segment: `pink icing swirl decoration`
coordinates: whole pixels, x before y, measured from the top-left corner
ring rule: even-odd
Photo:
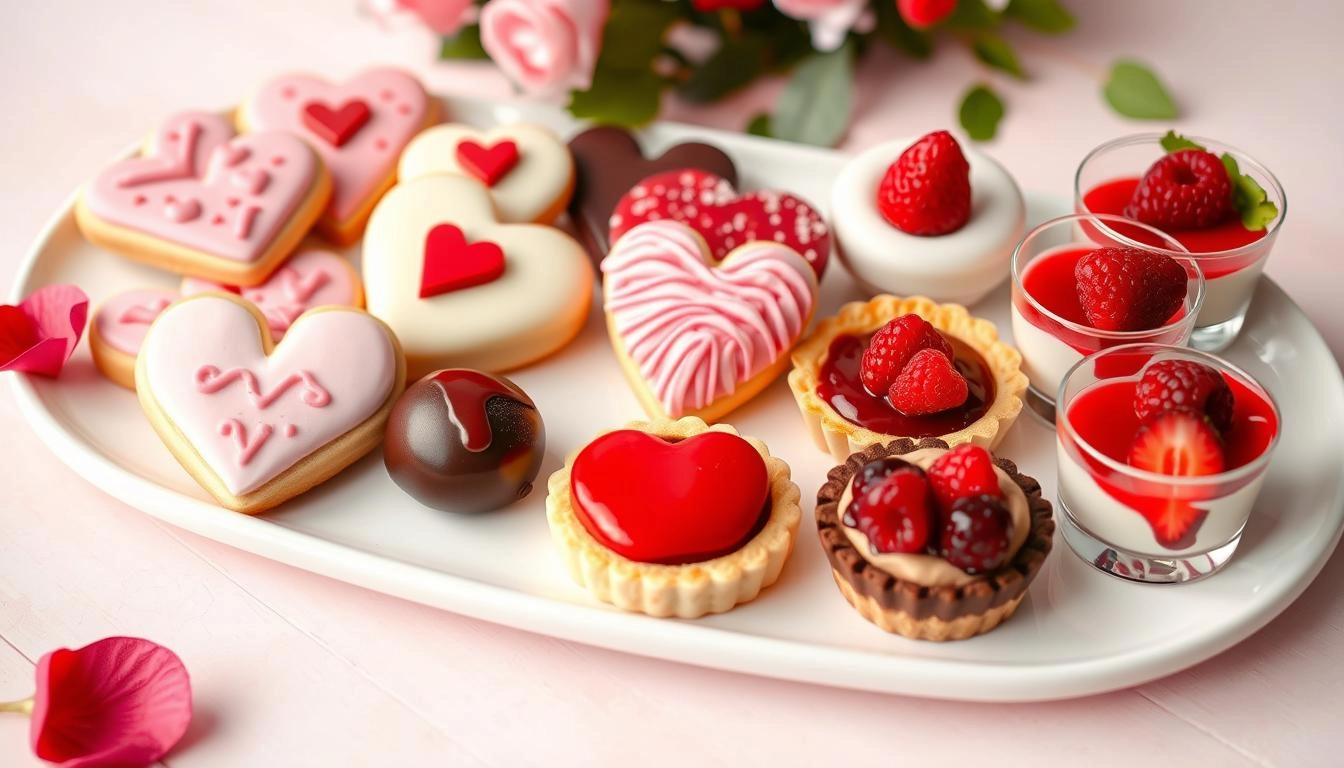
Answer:
[[[213,394],[223,390],[236,381],[241,381],[254,405],[260,409],[266,409],[296,385],[302,386],[301,399],[305,404],[315,408],[323,408],[331,403],[331,394],[320,385],[313,374],[307,371],[298,371],[287,376],[268,392],[262,390],[257,377],[252,371],[242,368],[233,368],[223,371],[212,365],[205,365],[198,369],[195,375],[198,391],[204,394]]]
[[[622,236],[602,263],[605,280],[605,308],[631,357],[668,415],[674,418],[705,407],[787,354],[802,333],[816,302],[816,281],[806,261],[791,248],[769,241],[754,241],[738,247],[717,266],[711,266],[705,242],[688,225],[662,219],[641,224]]]

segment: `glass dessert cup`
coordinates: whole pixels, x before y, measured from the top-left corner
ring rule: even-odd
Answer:
[[[1188,137],[1215,155],[1229,155],[1236,160],[1241,173],[1250,176],[1264,189],[1267,201],[1277,206],[1278,214],[1262,232],[1248,232],[1237,218],[1209,229],[1168,233],[1185,246],[1178,252],[1188,252],[1198,261],[1206,281],[1206,297],[1190,339],[1192,347],[1217,353],[1230,345],[1239,333],[1259,279],[1286,214],[1286,196],[1277,178],[1260,162],[1232,146],[1200,137]],[[1084,158],[1075,175],[1075,208],[1078,213],[1119,214],[1146,169],[1166,152],[1159,143],[1164,135],[1155,132],[1122,137],[1100,145]],[[1155,247],[1163,247],[1161,242],[1145,235],[1138,222],[1122,218],[1123,226],[1107,225],[1114,235],[1144,241]]]
[[[1046,221],[1027,234],[1013,254],[1010,266],[1012,285],[1011,319],[1014,342],[1022,356],[1022,369],[1030,381],[1025,399],[1029,410],[1051,425],[1055,419],[1055,396],[1067,372],[1085,357],[1106,348],[1137,343],[1184,345],[1189,340],[1205,298],[1204,278],[1199,265],[1187,255],[1178,241],[1154,228],[1113,215],[1073,214]],[[1076,305],[1068,317],[1057,311],[1062,303],[1078,304],[1072,266],[1081,254],[1099,247],[1130,247],[1171,256],[1187,271],[1187,292],[1181,308],[1163,325],[1153,329],[1133,331],[1106,331],[1089,326]],[[1117,234],[1112,227],[1131,227],[1162,247],[1155,247]],[[1052,287],[1056,291],[1063,290],[1065,294],[1054,302],[1046,299]]]
[[[1149,583],[1182,583],[1205,578],[1223,568],[1233,556],[1259,492],[1280,433],[1280,412],[1272,396],[1248,374],[1218,357],[1192,349],[1154,344],[1138,344],[1111,348],[1087,357],[1071,370],[1060,387],[1057,423],[1058,502],[1064,539],[1078,556],[1099,570],[1127,580]],[[1116,454],[1117,439],[1129,441],[1140,421],[1133,412],[1134,386],[1147,366],[1163,360],[1183,360],[1203,364],[1218,371],[1234,393],[1234,417],[1224,439],[1228,468],[1216,474],[1193,476],[1166,475],[1134,467]]]

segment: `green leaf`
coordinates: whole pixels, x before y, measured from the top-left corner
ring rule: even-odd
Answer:
[[[679,94],[692,103],[702,103],[716,100],[750,83],[764,70],[766,42],[755,36],[744,36],[735,40],[726,40],[721,47],[702,64],[694,69],[691,75],[679,88]]]
[[[1137,61],[1131,60],[1118,60],[1113,66],[1103,91],[1106,100],[1115,111],[1124,116],[1139,119],[1169,120],[1178,117],[1178,110],[1166,89],[1153,72]]]
[[[969,30],[986,30],[996,28],[1000,21],[1000,15],[991,9],[981,0],[959,0],[954,10],[943,23],[952,29]]]
[[[603,31],[601,52],[597,68],[626,69],[648,68],[653,58],[662,50],[662,38],[671,23],[680,17],[676,6],[670,3],[620,2],[613,4]]]
[[[1173,130],[1170,130],[1161,138],[1159,143],[1167,153],[1173,153],[1181,150],[1188,149],[1205,150],[1203,146],[1177,133]],[[1229,170],[1229,176],[1237,172],[1234,170]],[[1226,154],[1224,157],[1230,159]],[[1235,159],[1233,163],[1235,168]]]
[[[453,36],[443,38],[439,54],[439,59],[487,59],[488,56],[481,44],[479,28],[476,24],[464,27]]]
[[[1230,154],[1224,153],[1221,160],[1233,184],[1234,204],[1240,215],[1243,226],[1252,231],[1264,230],[1278,215],[1277,205],[1267,199],[1267,194],[1258,182],[1250,176],[1241,173],[1237,161]]]
[[[1015,20],[1033,29],[1050,34],[1060,34],[1070,30],[1076,25],[1073,16],[1055,0],[1011,0],[1004,11],[1004,16]]]
[[[983,35],[975,40],[973,44],[973,52],[978,59],[989,66],[1006,72],[1020,79],[1025,79],[1026,75],[1014,50],[1006,40],[996,35]]]
[[[962,127],[974,141],[987,141],[993,139],[996,134],[998,125],[1005,112],[1003,103],[991,89],[984,85],[976,85],[969,90],[963,99],[959,109],[959,121]]]
[[[878,2],[873,5],[877,16],[876,32],[878,37],[889,45],[916,59],[926,59],[931,55],[933,48],[932,38],[926,33],[910,27],[900,14],[894,2]]]
[[[763,112],[754,116],[749,122],[745,129],[748,134],[764,137],[771,138],[770,125],[770,114]]]
[[[593,82],[587,91],[572,91],[568,109],[575,117],[628,127],[637,127],[648,123],[656,117],[660,105],[661,93],[667,82],[650,69],[638,70],[600,69],[595,72]]]
[[[770,125],[770,133],[777,138],[793,141],[826,146],[834,145],[843,135],[848,126],[853,100],[853,77],[852,44],[848,43],[834,51],[814,54],[798,66],[778,99]]]

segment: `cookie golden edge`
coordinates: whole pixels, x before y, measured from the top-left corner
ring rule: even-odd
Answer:
[[[777,580],[794,547],[801,518],[801,490],[791,479],[789,464],[771,454],[762,441],[741,435],[730,425],[707,425],[701,418],[687,417],[676,420],[632,421],[620,429],[633,429],[668,438],[683,439],[710,432],[722,432],[742,437],[761,455],[767,470],[771,502],[770,514],[762,530],[741,548],[729,554],[706,561],[682,565],[647,564],[627,559],[599,543],[578,520],[571,492],[571,469],[579,450],[569,455],[564,466],[548,477],[546,507],[552,539],[572,579],[598,599],[622,609],[657,617],[693,618],[725,612],[754,599]]]
[[[865,302],[853,302],[843,305],[837,314],[819,321],[811,334],[795,347],[788,382],[808,431],[817,447],[838,462],[867,447],[907,436],[878,433],[847,421],[817,394],[821,369],[833,340],[843,334],[859,335],[874,332],[892,319],[907,314],[917,314],[945,334],[953,336],[975,349],[986,361],[995,379],[995,399],[984,416],[963,429],[937,437],[952,446],[970,443],[992,450],[996,448],[1021,413],[1028,379],[1021,369],[1022,358],[1017,350],[999,338],[996,326],[992,322],[973,316],[962,305],[937,303],[925,297],[905,298],[884,294]]]
[[[191,477],[223,507],[236,512],[252,515],[267,511],[327,481],[380,445],[388,415],[406,386],[407,376],[405,357],[395,334],[385,323],[360,308],[331,305],[311,309],[295,320],[296,324],[308,316],[324,312],[358,312],[377,322],[390,341],[395,357],[394,381],[386,398],[377,410],[361,423],[301,459],[284,471],[253,490],[241,495],[231,493],[192,444],[159,405],[147,382],[146,355],[138,355],[135,366],[135,389],[141,406],[152,426],[172,455]],[[235,295],[221,292],[205,292],[180,299],[164,310],[165,314],[178,304],[207,298],[226,299],[246,309],[257,323],[257,333],[265,355],[269,357],[276,347],[264,314],[252,304]]]

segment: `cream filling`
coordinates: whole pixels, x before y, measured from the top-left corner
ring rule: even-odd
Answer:
[[[852,500],[852,478],[840,498],[837,508],[842,528],[855,548],[868,562],[895,577],[927,587],[948,586],[962,586],[978,578],[934,555],[898,553],[878,553],[864,533],[844,522]],[[1024,491],[997,465],[995,470],[1012,523],[1010,535],[1009,561],[1025,542],[1031,526],[1029,507]],[[924,448],[898,457],[925,470],[947,450],[935,448]]]

